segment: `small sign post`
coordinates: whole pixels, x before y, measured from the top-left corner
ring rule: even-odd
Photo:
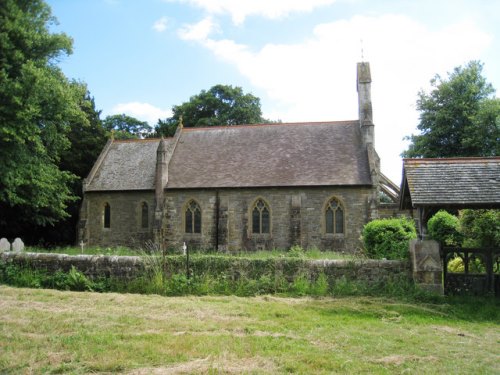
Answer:
[[[185,242],[183,244],[182,250],[183,248],[183,253],[186,257],[186,274],[188,281],[190,277],[189,266],[189,251],[187,246]]]

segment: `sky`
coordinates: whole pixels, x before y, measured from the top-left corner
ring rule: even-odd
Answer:
[[[375,125],[375,147],[381,159],[381,171],[397,184],[401,183],[402,161],[400,155],[408,146],[405,136],[417,133],[418,117],[416,102],[419,91],[429,92],[431,79],[437,74],[444,78],[455,68],[473,60],[484,62],[483,75],[500,91],[500,40],[500,0],[185,0],[47,0],[58,23],[51,28],[55,32],[64,32],[73,38],[73,55],[61,58],[59,64],[66,76],[86,83],[102,116],[124,113],[155,125],[158,119],[170,118],[172,106],[184,103],[192,96],[217,84],[238,86],[260,98],[264,118],[286,122],[353,120],[358,118],[356,83],[356,63],[362,61],[371,63],[373,117]]]

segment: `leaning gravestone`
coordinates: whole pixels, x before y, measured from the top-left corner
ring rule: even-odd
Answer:
[[[15,252],[20,252],[24,250],[24,245],[23,241],[19,238],[16,238],[12,244],[12,251]]]
[[[11,247],[10,242],[5,238],[1,238],[0,241],[0,252],[3,252],[10,251]]]

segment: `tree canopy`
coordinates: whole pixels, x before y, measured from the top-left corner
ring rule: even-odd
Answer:
[[[260,99],[251,94],[244,94],[242,88],[219,84],[214,86],[207,91],[203,90],[197,95],[192,96],[188,102],[173,106],[172,110],[173,116],[164,120],[159,120],[155,128],[155,136],[172,136],[180,122],[182,116],[182,122],[185,127],[198,127],[231,125],[250,124],[270,122],[262,117]]]
[[[71,123],[87,121],[79,105],[82,94],[80,86],[72,84],[56,65],[58,58],[71,53],[72,41],[67,35],[50,33],[49,28],[55,21],[48,6],[41,0],[18,1],[12,0],[0,1],[0,104],[0,186],[0,211],[15,209],[19,220],[25,220],[41,225],[49,224],[68,216],[66,209],[68,203],[75,199],[68,185],[75,178],[72,174],[59,168],[61,153],[71,145],[67,136]]]
[[[123,114],[114,115],[108,116],[104,119],[103,124],[104,128],[109,132],[113,133],[114,138],[119,139],[123,139],[144,138],[148,136],[151,132],[152,128],[147,122],[139,120],[133,117]]]
[[[420,121],[417,127],[421,134],[406,137],[412,142],[403,154],[404,157],[456,157],[479,156],[493,156],[500,155],[500,99],[494,97],[495,90],[482,74],[483,64],[477,61],[471,61],[464,67],[457,67],[448,75],[448,79],[442,79],[438,74],[431,81],[432,89],[430,93],[422,91],[418,94],[417,108],[420,112]]]

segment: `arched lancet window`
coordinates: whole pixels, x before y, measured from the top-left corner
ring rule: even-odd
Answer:
[[[325,229],[326,233],[333,234],[344,234],[344,210],[340,202],[336,198],[332,198],[326,206],[325,211]]]
[[[199,204],[193,200],[190,200],[186,207],[185,214],[185,233],[201,233],[201,210]]]
[[[103,224],[104,228],[110,228],[110,207],[109,203],[105,203],[104,205],[103,220]]]
[[[268,206],[262,199],[258,199],[253,206],[252,211],[252,233],[257,234],[261,234],[270,233],[270,210]]]
[[[144,228],[148,228],[149,226],[149,212],[148,205],[146,202],[142,202],[141,205],[141,227]]]

